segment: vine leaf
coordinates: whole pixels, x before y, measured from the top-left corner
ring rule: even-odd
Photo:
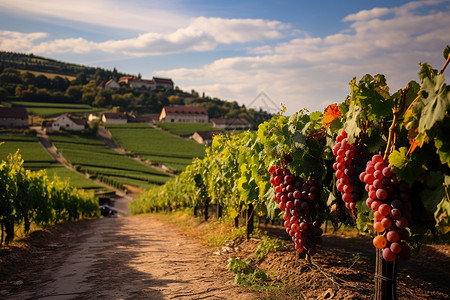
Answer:
[[[361,131],[361,130],[358,125],[361,118],[362,112],[362,108],[354,104],[348,112],[346,118],[347,120],[344,125],[343,129],[347,132],[348,136],[348,141],[350,144],[354,144]]]
[[[409,150],[405,147],[402,147],[397,150],[394,150],[389,156],[389,162],[391,165],[393,172],[397,174],[398,178],[405,181],[411,185],[420,178],[423,178],[423,174],[424,170],[422,165],[419,160],[408,158],[407,154]]]
[[[442,121],[446,115],[447,109],[450,105],[450,94],[448,93],[447,86],[444,82],[445,79],[443,75],[438,75],[433,78],[424,78],[422,88],[422,100],[424,105],[419,122],[419,128],[418,126],[419,133],[424,133],[428,130],[432,128],[436,122]],[[423,97],[425,93],[426,97]]]
[[[442,164],[447,164],[450,168],[450,131],[446,128],[441,129],[443,130],[438,130],[435,136],[434,141],[437,152],[440,158]]]

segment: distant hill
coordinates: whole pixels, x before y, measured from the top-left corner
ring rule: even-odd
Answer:
[[[0,51],[0,100],[11,104],[18,101],[33,102],[64,103],[82,104],[107,110],[133,111],[139,114],[160,113],[163,107],[175,105],[198,106],[206,108],[210,118],[245,118],[256,128],[258,124],[271,118],[271,114],[261,110],[248,109],[234,101],[227,101],[200,94],[194,90],[187,92],[176,87],[172,89],[161,88],[153,89],[137,89],[122,85],[120,89],[113,90],[104,88],[106,82],[112,79],[118,81],[120,77],[134,74],[126,74],[118,72],[115,68],[111,71],[100,68],[86,66],[63,62],[35,55]]]
[[[87,75],[94,75],[98,69],[102,70],[104,72],[109,73],[110,77],[114,75],[122,76],[127,74],[120,74],[116,72],[94,67],[92,67],[63,62],[43,57],[32,55],[34,54],[28,54],[0,51],[0,71],[6,68],[12,68],[38,72],[53,73],[61,75],[75,76],[81,72],[83,72]]]

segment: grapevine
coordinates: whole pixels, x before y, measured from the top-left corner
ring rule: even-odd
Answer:
[[[357,213],[356,204],[361,198],[363,191],[364,193],[363,187],[359,179],[360,174],[365,170],[362,166],[367,162],[369,155],[368,151],[362,151],[361,147],[353,144],[349,144],[347,140],[347,133],[343,130],[340,135],[337,136],[335,145],[333,148],[333,153],[336,157],[336,162],[332,165],[335,171],[337,190],[342,193],[342,199],[345,203],[346,208],[351,210],[355,216]]]
[[[408,193],[409,187],[407,183],[399,181],[397,177],[392,173],[391,166],[384,161],[382,155],[374,155],[371,160],[367,162],[367,166],[365,171],[361,173],[360,177],[366,184],[366,190],[368,193],[368,197],[366,201],[367,206],[374,211],[374,222],[373,226],[376,232],[382,234],[377,236],[373,240],[374,246],[379,249],[383,249],[383,258],[387,261],[394,261],[397,254],[401,258],[406,260],[410,258],[411,252],[409,247],[406,242],[409,235],[407,228],[408,223],[411,218],[411,207],[410,197]]]
[[[280,209],[284,212],[283,217],[286,233],[290,235],[295,245],[295,248],[298,253],[305,251],[308,255],[313,256],[317,253],[317,246],[322,243],[321,235],[322,235],[321,223],[314,219],[314,210],[318,207],[316,203],[320,196],[320,189],[316,179],[311,179],[306,182],[303,178],[292,175],[289,169],[278,167],[272,167],[270,171],[271,175],[271,182],[275,190],[274,200],[279,204]]]

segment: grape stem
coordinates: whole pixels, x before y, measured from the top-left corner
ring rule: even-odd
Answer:
[[[443,74],[443,73],[448,65],[450,61],[450,54],[449,54],[446,61],[444,65],[440,71],[439,74]]]
[[[405,106],[406,96],[411,86],[409,82],[405,88],[401,90],[401,96],[399,105],[395,105],[392,110],[393,112],[393,120],[389,130],[388,140],[383,159],[386,161],[389,155],[395,148],[397,133],[397,128],[399,116],[401,115],[403,111]]]

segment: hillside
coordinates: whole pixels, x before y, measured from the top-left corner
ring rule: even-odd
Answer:
[[[43,57],[32,55],[34,54],[26,54],[0,51],[0,70],[7,68],[11,68],[39,72],[58,74],[60,75],[75,76],[82,71],[86,74],[95,74],[97,70],[107,73],[110,77],[114,75],[114,71],[110,71],[99,68],[92,67],[63,62]],[[125,75],[116,73],[120,76]]]
[[[14,101],[65,103],[83,104],[106,110],[134,111],[140,114],[160,113],[163,106],[179,105],[200,106],[206,108],[210,118],[245,118],[256,127],[260,123],[270,119],[271,115],[264,111],[256,111],[239,104],[235,101],[227,101],[200,94],[194,90],[187,92],[176,87],[172,89],[134,89],[122,84],[120,89],[115,90],[103,88],[111,78],[117,81],[121,77],[128,74],[121,73],[116,70],[108,70],[58,61],[29,54],[24,54],[0,51],[0,100],[9,105]]]

